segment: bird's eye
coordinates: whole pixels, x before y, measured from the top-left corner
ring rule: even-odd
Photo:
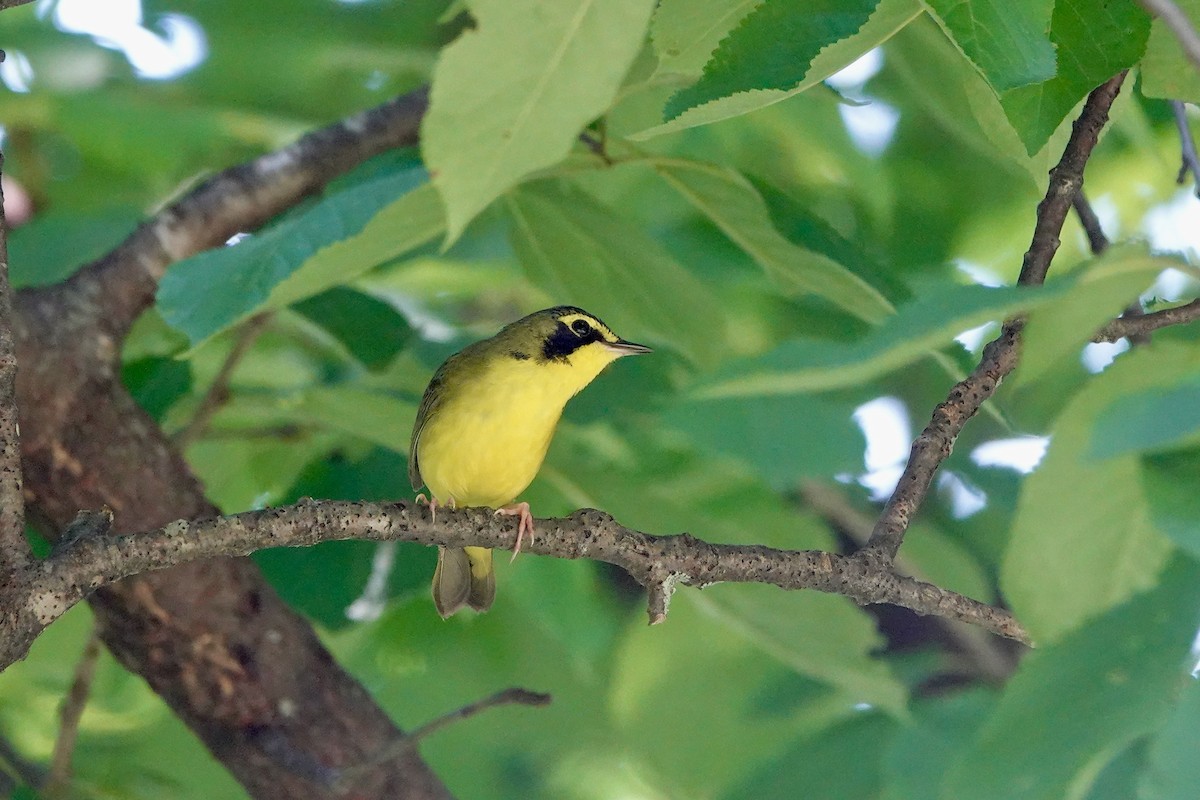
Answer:
[[[574,333],[581,337],[588,335],[591,331],[591,327],[586,320],[578,319],[571,324],[571,328]]]

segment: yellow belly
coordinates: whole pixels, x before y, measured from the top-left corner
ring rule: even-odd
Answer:
[[[417,445],[421,476],[434,497],[441,503],[453,499],[458,506],[485,506],[495,508],[511,503],[533,480],[542,463],[563,408],[575,387],[547,378],[545,368],[512,361],[478,379],[476,391],[459,392],[424,425]]]

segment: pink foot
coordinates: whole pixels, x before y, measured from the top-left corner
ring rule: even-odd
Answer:
[[[524,536],[527,532],[531,544],[534,540],[534,526],[529,504],[525,502],[520,502],[496,509],[495,514],[500,515],[518,516],[518,534],[511,561],[519,554]]]

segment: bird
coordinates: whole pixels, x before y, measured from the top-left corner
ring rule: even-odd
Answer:
[[[409,450],[409,477],[415,492],[425,486],[431,496],[418,495],[417,502],[427,502],[434,516],[438,507],[482,506],[519,519],[514,559],[526,535],[533,541],[533,518],[527,502],[514,502],[538,473],[566,403],[619,357],[652,352],[651,348],[620,338],[596,316],[575,306],[564,305],[537,311],[508,325],[492,337],[474,343],[448,358],[433,374],[416,414]],[[467,606],[482,613],[492,606],[496,590],[491,549],[442,546],[431,586],[434,605],[444,619]]]

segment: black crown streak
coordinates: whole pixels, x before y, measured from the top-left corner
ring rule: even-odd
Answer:
[[[571,354],[583,346],[603,339],[601,332],[593,327],[585,336],[580,336],[572,331],[566,324],[560,321],[557,327],[543,343],[542,358],[546,361],[567,362]]]
[[[526,352],[518,350],[512,350],[509,354],[514,360],[522,361],[530,359],[530,355]]]

